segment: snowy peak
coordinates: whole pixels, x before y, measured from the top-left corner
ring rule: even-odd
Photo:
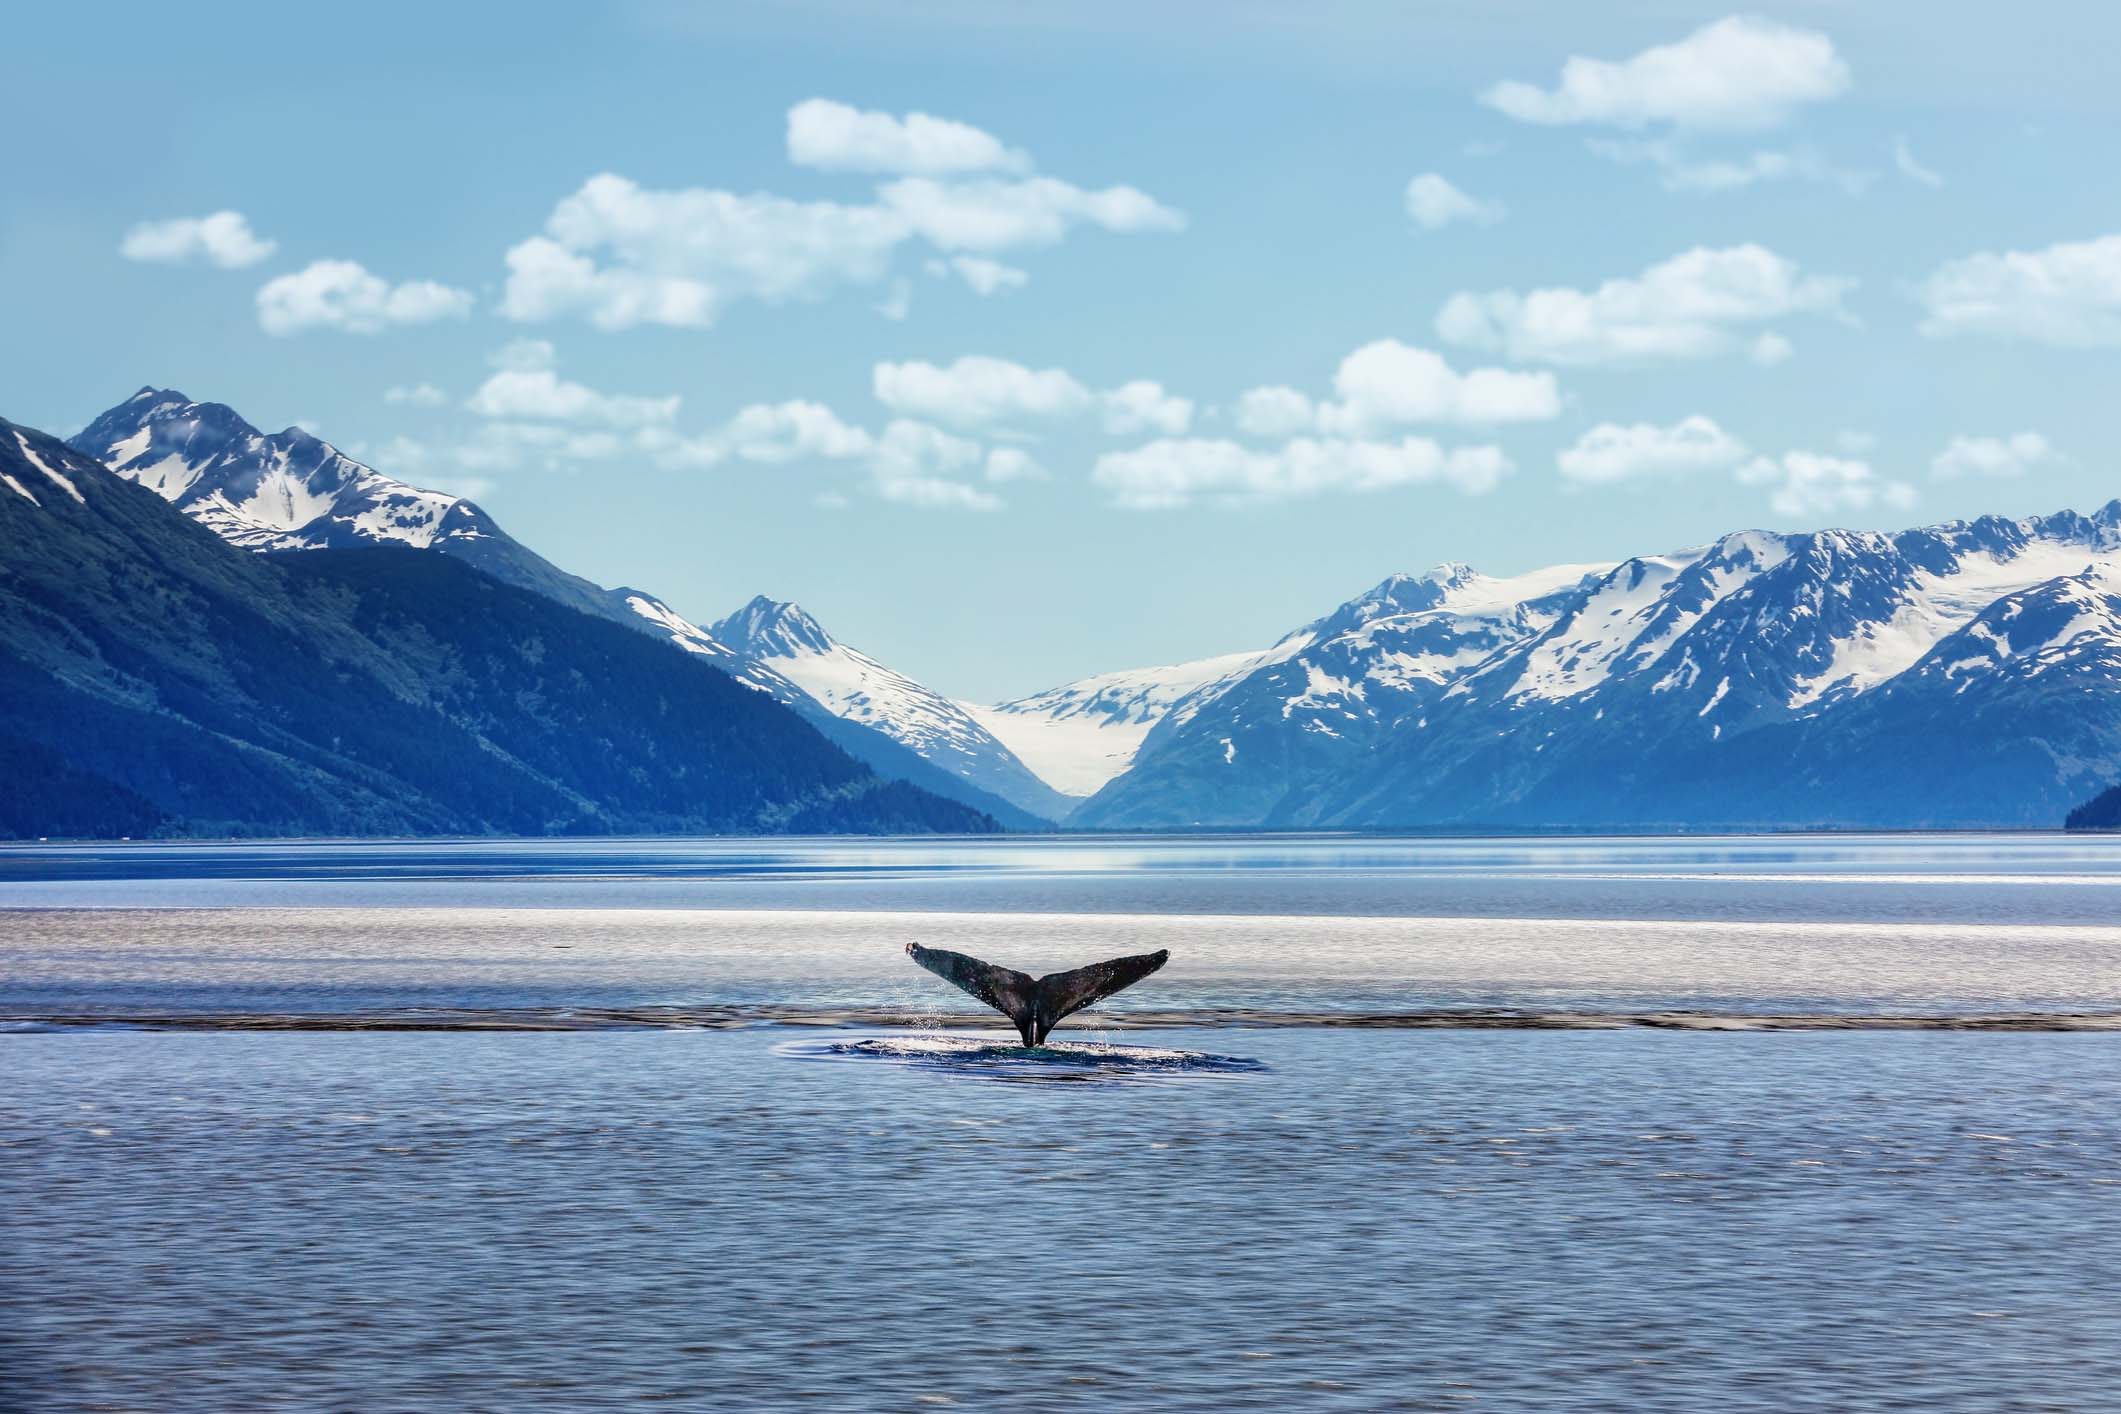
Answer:
[[[297,427],[265,435],[224,404],[195,401],[174,390],[147,387],[105,413],[69,443],[77,451],[101,460],[117,473],[152,490],[238,547],[264,551],[323,548],[369,543],[401,543],[417,548],[495,537],[499,532],[480,509],[459,497],[419,489],[389,478]]]
[[[1376,824],[1547,818],[1541,800],[1601,823],[1672,818],[1650,790],[1626,805],[1613,794],[1622,782],[1715,782],[1721,768],[1688,754],[1732,752],[1745,739],[1748,768],[1793,758],[1762,740],[1892,740],[1894,715],[1920,711],[1926,730],[1959,731],[1939,703],[1958,694],[1996,704],[1993,732],[2036,712],[2058,738],[2019,743],[2024,760],[2055,762],[2056,777],[2027,787],[2042,792],[2082,790],[2066,776],[2121,757],[2093,744],[2105,701],[2121,733],[2121,499],[2089,515],[1989,516],[1897,532],[1730,533],[1706,545],[1599,566],[1563,566],[1500,580],[1458,564],[1387,579],[1284,639],[1235,678],[1179,702],[1145,739],[1132,765],[1073,818],[1100,826]],[[1849,805],[1850,818],[1899,818],[1885,797]],[[1894,757],[1848,747],[1861,770],[1887,771]],[[1744,804],[1697,800],[1686,811],[1744,810]],[[1830,798],[1803,809],[1842,819]],[[1774,790],[1803,779],[1767,772]]]
[[[788,682],[833,716],[874,729],[960,779],[1046,820],[1060,819],[1074,804],[1036,775],[987,728],[960,704],[837,640],[800,606],[761,595],[707,628],[706,637],[734,652],[740,661]]]
[[[684,650],[700,656],[724,660],[734,660],[734,652],[711,635],[681,616],[666,603],[655,596],[644,591],[628,587],[620,587],[609,591],[615,601],[668,636]]]
[[[2021,678],[2064,667],[2095,663],[2112,675],[2121,662],[2121,579],[2111,566],[2089,568],[2079,575],[2054,579],[1999,599],[1962,628],[1942,639],[1907,676],[1912,680],[1941,678],[1952,684],[1955,691],[1964,691],[1986,676],[2005,674]]]
[[[789,657],[807,654],[830,654],[839,646],[820,624],[797,604],[758,595],[734,613],[708,627],[708,632],[718,641],[747,656],[767,658]]]
[[[96,472],[94,468],[77,464],[70,450],[44,433],[20,427],[0,417],[0,495],[13,503],[41,510],[62,508],[69,502],[78,507],[88,504],[80,486]]]
[[[1180,703],[1239,677],[1259,663],[1264,655],[1251,651],[1179,664],[1095,675],[995,706],[961,705],[1051,786],[1069,796],[1088,797],[1128,768],[1151,730]]]

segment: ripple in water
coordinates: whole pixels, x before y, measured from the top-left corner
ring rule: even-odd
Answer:
[[[881,1062],[982,1079],[1021,1083],[1157,1083],[1238,1077],[1263,1072],[1268,1068],[1258,1060],[1167,1048],[1066,1040],[1028,1049],[1015,1042],[929,1033],[848,1040],[798,1040],[775,1046],[776,1054],[810,1061]]]

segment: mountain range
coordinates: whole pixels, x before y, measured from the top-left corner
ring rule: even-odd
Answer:
[[[465,559],[392,544],[354,544],[290,553],[252,554],[97,461],[42,433],[0,420],[0,824],[3,836],[200,834],[375,835],[993,831],[993,818],[868,770],[771,697],[652,637],[474,568]]]
[[[643,589],[603,587],[563,571],[510,537],[473,501],[396,481],[297,427],[266,435],[224,404],[196,401],[174,390],[146,387],[101,415],[68,442],[73,450],[148,488],[233,546],[266,554],[385,545],[418,549],[461,560],[496,579],[645,634],[672,641],[795,711],[840,748],[880,776],[939,794],[1018,829],[1047,827],[1059,801],[1022,767],[969,774],[941,766],[875,723],[833,710],[772,668],[766,655],[739,655]],[[1018,787],[1012,795],[985,787],[989,776]]]
[[[2018,520],[1991,517],[1901,532],[1734,533],[1704,546],[1607,565],[1574,565],[1498,580],[1457,565],[1385,582],[1281,640],[1250,668],[1189,693],[1150,731],[1133,764],[1070,817],[1084,826],[1739,828],[2052,825],[2121,772],[2121,500],[2088,517],[2071,512]]]
[[[835,639],[798,605],[761,596],[702,627],[647,590],[602,588],[558,569],[512,539],[472,502],[402,484],[299,430],[263,435],[228,408],[149,387],[96,420],[70,446],[155,493],[226,542],[284,564],[376,544],[430,551],[530,594],[679,647],[805,720],[878,777],[954,801],[1013,828],[1523,828],[1638,829],[2050,825],[2121,777],[2121,501],[2088,516],[1989,517],[1899,532],[1731,533],[1705,546],[1494,578],[1459,563],[1390,578],[1258,651],[1098,675],[996,706],[959,702]]]

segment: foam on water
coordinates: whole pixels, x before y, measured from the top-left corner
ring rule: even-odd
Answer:
[[[795,1040],[774,1047],[776,1054],[807,1061],[868,1061],[930,1069],[953,1075],[1018,1083],[1137,1083],[1237,1077],[1264,1072],[1265,1064],[1251,1059],[1160,1047],[1071,1040],[1027,1048],[1003,1034],[962,1036],[916,1033],[847,1040]]]

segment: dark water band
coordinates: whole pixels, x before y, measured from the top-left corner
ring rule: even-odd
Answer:
[[[924,1012],[884,1007],[828,1007],[761,1004],[614,1008],[410,1009],[360,1012],[124,1013],[0,1013],[0,1035],[85,1030],[257,1032],[577,1032],[610,1030],[881,1027],[915,1030],[996,1030],[993,1013]],[[1105,1031],[1286,1027],[1391,1030],[1505,1030],[1850,1031],[2121,1032],[2121,1013],[1993,1012],[1938,1014],[1809,1012],[1759,1013],[1659,1010],[1601,1012],[1488,1008],[1383,1012],[1283,1011],[1228,1008],[1085,1013],[1064,1027],[1065,1037]]]

